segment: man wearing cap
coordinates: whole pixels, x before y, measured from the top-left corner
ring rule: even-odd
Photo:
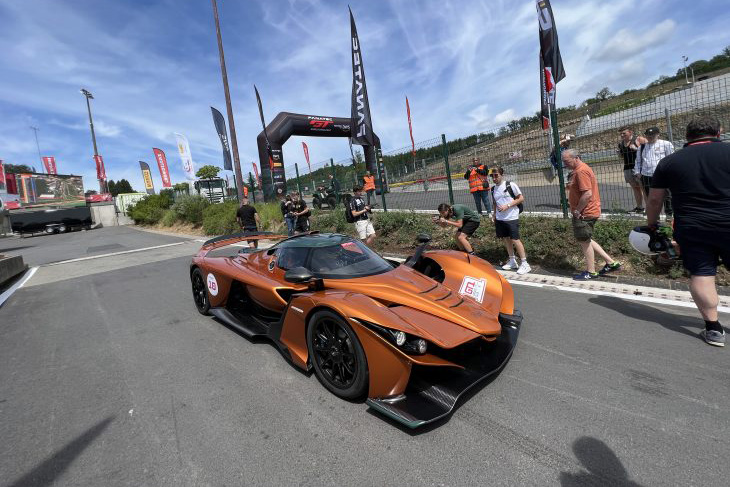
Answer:
[[[644,133],[647,139],[646,143],[641,144],[636,154],[635,166],[633,172],[640,180],[646,198],[648,198],[654,172],[658,164],[662,159],[670,154],[674,153],[674,146],[668,141],[659,139],[660,130],[656,127],[649,127]],[[671,201],[671,194],[667,193],[664,203],[665,214],[668,219],[672,218],[673,212]]]
[[[484,165],[480,163],[478,158],[474,158],[471,165],[467,167],[464,178],[468,180],[470,191],[474,199],[477,212],[480,216],[482,213],[482,202],[486,208],[487,214],[491,214],[492,210],[488,177],[488,170]]]

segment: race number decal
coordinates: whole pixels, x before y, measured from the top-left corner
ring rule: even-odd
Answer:
[[[217,281],[215,277],[212,273],[209,273],[207,279],[207,285],[209,292],[212,296],[217,296],[218,292],[218,285]]]
[[[487,284],[485,279],[479,279],[468,276],[465,276],[462,281],[459,293],[461,295],[470,297],[481,303],[483,302],[484,294]]]

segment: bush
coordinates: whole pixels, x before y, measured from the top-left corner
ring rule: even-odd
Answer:
[[[183,195],[176,200],[171,209],[173,210],[178,220],[198,226],[202,224],[203,220],[203,212],[210,204],[206,198],[198,195]]]
[[[166,227],[171,227],[176,223],[178,219],[176,214],[173,209],[165,210],[160,220],[160,224]]]
[[[236,212],[239,204],[235,201],[227,201],[223,203],[210,205],[205,208],[202,213],[202,223],[203,231],[208,235],[222,235],[234,233],[241,230],[236,220]]]
[[[163,216],[165,210],[170,208],[172,200],[168,194],[161,194],[159,195],[148,195],[128,209],[128,215],[134,220],[136,224],[155,224],[159,222]]]

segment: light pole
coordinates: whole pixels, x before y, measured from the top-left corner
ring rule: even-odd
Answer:
[[[686,83],[689,84],[688,74],[687,70],[688,66],[687,65],[688,57],[683,55],[682,58],[683,59],[685,75]],[[691,69],[692,77],[692,84],[694,84],[695,80],[694,71],[691,65],[689,67],[690,71]]]
[[[95,157],[99,155],[98,152],[94,129],[93,121],[90,108],[90,99],[94,99],[92,93],[87,90],[83,88],[80,91],[85,97],[87,105],[90,127]],[[106,193],[105,183],[101,178],[99,181],[100,193]]]
[[[212,4],[216,30],[224,92],[225,97],[230,130],[231,146],[233,154],[233,160],[237,191],[238,201],[242,201],[243,197],[243,182],[240,164],[234,120],[230,95],[221,34],[216,0],[212,0]]]
[[[40,129],[34,126],[30,126],[30,130],[31,128],[33,130],[35,134],[35,138],[37,146],[38,151],[39,159],[41,163],[41,167],[43,167],[43,160],[41,154],[37,133]]]

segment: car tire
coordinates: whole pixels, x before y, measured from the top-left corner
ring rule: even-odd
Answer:
[[[193,297],[196,308],[201,315],[209,315],[210,304],[207,289],[203,275],[200,269],[196,267],[191,274],[191,280]]]
[[[327,203],[330,209],[335,209],[337,202],[336,198],[333,196],[331,196],[327,198]]]
[[[369,375],[367,361],[364,351],[356,334],[352,328],[344,319],[334,312],[322,309],[311,316],[307,329],[307,343],[310,360],[318,379],[330,392],[344,399],[357,399],[363,397],[367,391],[369,380]]]
[[[322,206],[322,203],[320,199],[315,197],[313,200],[313,206],[319,210],[321,210]]]

